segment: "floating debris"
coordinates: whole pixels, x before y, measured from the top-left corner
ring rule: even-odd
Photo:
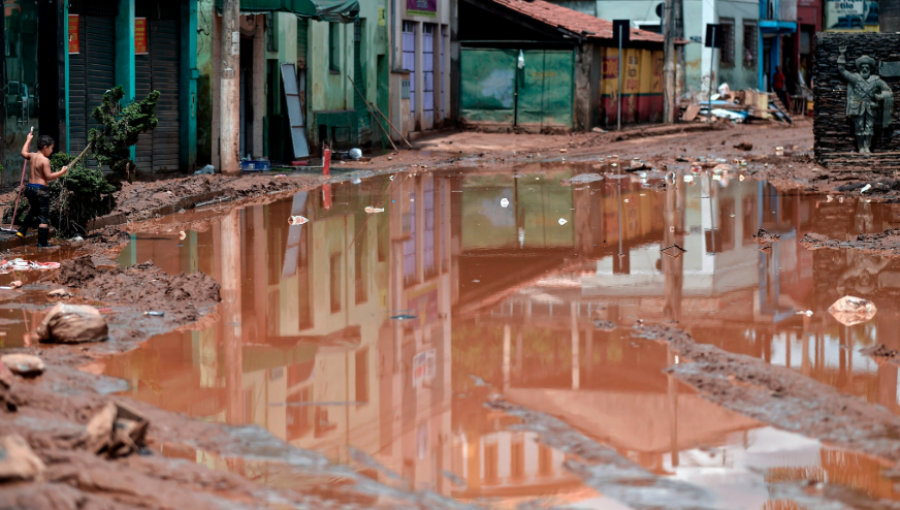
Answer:
[[[836,301],[828,310],[837,321],[846,326],[851,326],[867,322],[874,318],[877,312],[875,304],[868,300],[862,298],[851,296],[844,296]]]
[[[677,244],[673,244],[660,250],[662,253],[672,258],[678,258],[688,251]]]

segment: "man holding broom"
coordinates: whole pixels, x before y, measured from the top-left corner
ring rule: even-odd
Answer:
[[[49,221],[50,197],[48,183],[53,181],[66,174],[69,166],[64,166],[59,172],[52,172],[49,156],[52,154],[55,142],[51,136],[43,135],[38,140],[36,153],[29,152],[33,136],[33,129],[29,133],[22,151],[22,157],[31,162],[31,170],[29,182],[25,187],[24,194],[29,203],[29,210],[26,218],[16,234],[21,238],[25,238],[27,232],[36,217],[39,221],[38,234],[38,248],[49,248]]]

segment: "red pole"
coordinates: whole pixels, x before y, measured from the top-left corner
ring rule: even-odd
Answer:
[[[322,188],[323,198],[323,206],[326,211],[331,209],[332,205],[332,200],[330,184],[325,183]]]
[[[331,153],[330,149],[326,146],[324,146],[323,153],[323,169],[322,173],[325,177],[330,175]]]

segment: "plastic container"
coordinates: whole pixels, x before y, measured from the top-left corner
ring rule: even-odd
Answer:
[[[267,171],[271,170],[271,163],[267,160],[241,160],[241,167],[242,171],[248,172],[261,171]]]

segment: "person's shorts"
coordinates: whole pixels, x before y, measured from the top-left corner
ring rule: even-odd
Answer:
[[[39,224],[49,224],[50,198],[49,187],[41,185],[28,184],[24,190],[24,194],[29,203],[30,207],[29,216],[38,218]]]

